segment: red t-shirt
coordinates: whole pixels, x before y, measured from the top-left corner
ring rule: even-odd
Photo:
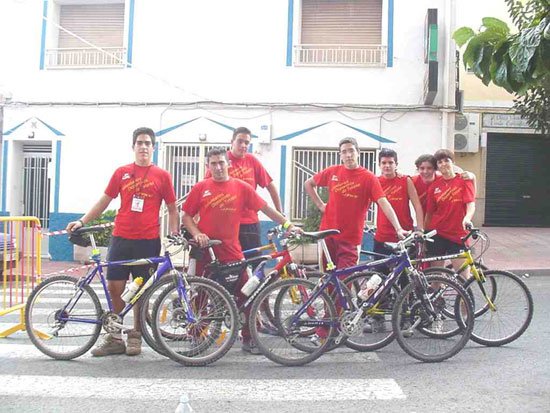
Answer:
[[[214,251],[218,259],[223,262],[239,260],[244,258],[239,241],[239,226],[241,222],[241,213],[245,208],[256,212],[267,204],[262,198],[258,196],[252,187],[240,180],[231,178],[227,181],[218,182],[208,177],[195,185],[191,190],[187,199],[183,205],[183,211],[190,216],[200,215],[198,226],[199,230],[210,238],[220,240],[224,242],[219,246],[215,246]]]
[[[475,195],[473,181],[469,180],[465,180],[457,173],[454,178],[447,180],[443,178],[436,180],[430,187],[427,194],[427,213],[432,214],[429,230],[435,229],[440,236],[458,244],[461,244],[461,238],[468,234],[463,228],[462,223],[466,213],[466,204],[475,201]]]
[[[336,165],[328,168],[314,175],[313,179],[317,186],[329,187],[329,197],[325,212],[321,220],[320,229],[338,229],[341,233],[334,238],[358,245],[362,242],[363,228],[367,210],[372,202],[384,197],[384,193],[376,176],[363,167],[348,169],[341,165]]]
[[[176,202],[176,198],[170,174],[166,171],[154,165],[143,167],[133,163],[119,168],[114,172],[104,193],[111,198],[116,198],[120,193],[121,199],[121,206],[116,216],[113,235],[128,239],[155,239],[159,237],[159,211],[163,200],[168,204]],[[134,195],[143,199],[143,212],[132,211],[132,202]]]
[[[415,187],[424,213],[426,212],[426,199],[427,193],[431,185],[437,180],[442,179],[442,175],[436,175],[433,181],[429,183],[425,183],[422,179],[420,175],[416,175],[411,178]]]
[[[408,177],[404,176],[388,179],[380,175],[378,179],[384,191],[385,195],[395,212],[401,226],[405,230],[413,230],[413,222],[410,209],[407,183]],[[382,210],[379,208],[377,216],[375,240],[382,242],[397,242],[398,238],[395,229]]]
[[[243,158],[238,158],[233,155],[231,151],[227,152],[229,163],[228,171],[230,176],[242,180],[250,185],[256,190],[258,186],[264,188],[272,182],[272,178],[257,158],[247,152]],[[259,222],[257,210],[245,209],[242,214],[241,223],[246,224],[250,224]],[[205,178],[210,178],[211,174],[208,169]]]

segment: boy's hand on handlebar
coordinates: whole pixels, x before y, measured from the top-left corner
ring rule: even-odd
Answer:
[[[202,233],[197,233],[193,238],[196,243],[202,248],[206,247],[207,246],[209,241],[209,237],[206,234]]]
[[[469,231],[470,230],[473,228],[473,223],[469,220],[465,218],[464,217],[462,224],[464,229]]]
[[[410,231],[407,231],[401,228],[400,229],[396,231],[397,235],[399,240],[402,240],[406,238],[410,233]]]

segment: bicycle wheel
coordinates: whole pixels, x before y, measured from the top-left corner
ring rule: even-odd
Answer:
[[[361,352],[369,351],[373,351],[384,347],[393,341],[395,337],[391,322],[391,317],[395,300],[400,291],[395,283],[389,292],[379,299],[379,301],[369,311],[369,315],[361,320],[360,328],[352,335],[348,337],[346,344],[348,347]],[[361,289],[363,289],[370,278],[375,274],[382,278],[386,277],[376,272],[362,272],[353,274],[343,281],[350,291],[353,298],[357,300],[357,295]]]
[[[49,278],[38,285],[32,292],[27,301],[25,312],[26,331],[33,344],[43,353],[55,359],[62,360],[69,360],[80,356],[87,352],[98,339],[102,326],[101,318],[103,311],[97,295],[88,284],[79,289],[77,284],[79,280],[69,276],[60,275]]]
[[[406,353],[419,360],[427,362],[440,362],[457,354],[466,344],[470,337],[474,324],[473,306],[468,295],[462,286],[456,281],[444,276],[431,275],[423,277],[419,280],[423,285],[415,289],[414,282],[406,286],[398,296],[395,303],[392,318],[392,324],[398,343]],[[454,315],[448,318],[448,312]]]
[[[473,278],[469,278],[464,287],[475,296],[476,302],[483,302],[483,311],[476,315],[476,319],[471,339],[477,343],[488,346],[499,346],[510,343],[518,338],[526,331],[533,317],[534,306],[532,296],[527,286],[521,278],[508,271],[490,270],[484,272],[487,281],[482,284],[495,307],[492,309],[488,302],[481,290],[481,285]]]
[[[187,281],[188,287],[184,293],[186,295],[183,299],[175,283],[171,281],[161,292],[153,305],[152,314],[152,328],[155,340],[164,353],[171,359],[187,366],[203,366],[214,362],[227,353],[237,338],[239,326],[236,304],[227,291],[219,284],[206,278],[188,277]],[[191,320],[189,312],[194,316],[196,320]]]
[[[288,279],[279,281],[269,286],[258,295],[251,308],[249,325],[252,338],[262,353],[269,359],[279,364],[287,366],[297,366],[309,363],[321,356],[329,344],[331,340],[321,339],[311,342],[311,332],[313,328],[323,326],[326,330],[326,337],[331,337],[334,329],[333,323],[336,319],[336,311],[331,299],[324,291],[315,299],[310,298],[315,287],[315,283],[302,279]],[[261,322],[261,307],[266,305],[272,309],[277,329],[277,334],[266,334],[258,327]],[[301,316],[293,320],[294,316],[304,305],[306,310]]]
[[[159,354],[166,356],[168,356],[157,343],[154,337],[152,326],[152,311],[155,301],[168,285],[173,281],[173,277],[163,277],[148,289],[139,300],[140,306],[140,319],[142,336],[147,345]],[[166,312],[163,308],[159,320],[161,325],[166,324]],[[164,336],[169,337],[171,333],[164,331],[161,327],[161,332]]]
[[[343,344],[347,341],[347,336],[343,336],[340,342],[337,345],[335,339],[340,334],[340,330],[338,326],[334,328],[331,335],[327,335],[327,331],[324,327],[316,326],[312,326],[308,329],[302,328],[300,332],[300,338],[309,337],[309,340],[296,340],[291,343],[298,349],[305,352],[316,352],[319,345],[318,341],[330,336],[328,345],[324,349],[325,352],[331,351]],[[351,299],[351,294],[344,284],[339,283],[344,297],[339,296],[336,289],[331,285],[325,289],[335,307],[336,313],[336,317],[340,317],[344,316],[346,302],[348,310],[354,308]],[[278,313],[282,307],[283,300],[287,298],[284,294],[280,294],[275,302],[274,311]],[[297,302],[298,298],[296,291],[304,288],[299,286],[291,289],[288,293],[293,302]],[[305,289],[302,297],[308,296]],[[317,285],[319,281],[313,283]],[[310,308],[308,311],[312,311]]]

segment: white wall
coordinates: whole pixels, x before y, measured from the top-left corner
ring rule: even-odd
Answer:
[[[18,40],[2,46],[2,56],[10,56],[10,65],[0,68],[2,81],[11,87],[15,101],[191,101],[207,99],[219,101],[244,102],[314,102],[386,105],[390,104],[411,105],[422,104],[424,73],[424,21],[427,7],[440,7],[439,20],[441,37],[446,33],[444,9],[448,1],[422,0],[411,1],[395,0],[394,39],[394,68],[319,68],[286,66],[287,20],[288,1],[226,0],[204,0],[193,2],[174,0],[136,1],[134,31],[134,69],[72,70],[39,70],[42,0],[5,0],[0,3],[0,15],[10,16],[0,28],[0,37]],[[48,48],[58,29],[48,23]],[[54,17],[55,1],[49,0],[49,19]],[[299,38],[299,32],[294,31],[295,44]]]

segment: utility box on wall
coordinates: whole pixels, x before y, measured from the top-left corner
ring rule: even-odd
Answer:
[[[263,144],[270,144],[271,142],[271,124],[262,124],[259,129],[257,133],[258,139],[258,143]]]

